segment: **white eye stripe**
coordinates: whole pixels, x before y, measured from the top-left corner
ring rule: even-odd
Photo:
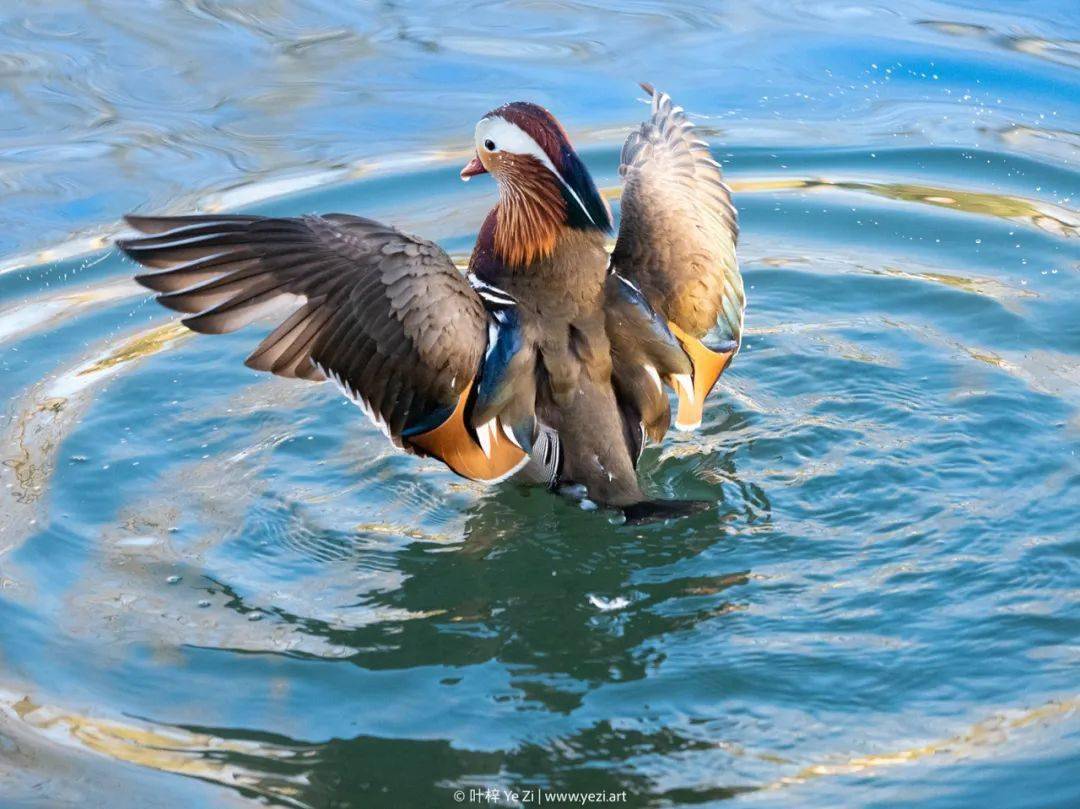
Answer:
[[[535,140],[518,126],[499,116],[494,116],[487,118],[481,119],[476,126],[475,138],[478,146],[490,140],[494,143],[497,150],[520,154],[528,154],[539,160],[550,170],[556,172],[548,156]]]
[[[553,164],[547,154],[534,139],[518,126],[498,115],[479,120],[475,132],[475,141],[478,149],[488,140],[493,142],[497,151],[501,151],[532,156],[540,162],[557,178],[578,204],[589,220],[595,225],[595,221],[576,191],[568,184]]]

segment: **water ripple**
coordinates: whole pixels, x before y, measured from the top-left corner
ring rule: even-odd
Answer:
[[[1076,492],[1080,491],[1080,300],[1075,15],[1067,2],[1005,9],[977,3],[892,6],[825,0],[783,4],[585,0],[446,5],[184,2],[125,5],[63,1],[0,16],[0,181],[7,215],[0,239],[0,754],[0,792],[13,801],[226,804],[443,806],[460,787],[627,790],[629,806],[745,801],[775,806],[1019,804],[1035,793],[1058,806],[1077,802],[1068,773],[1075,742]],[[669,88],[714,142],[741,211],[740,255],[749,297],[746,338],[699,431],[645,450],[642,483],[658,496],[710,500],[712,510],[668,525],[625,526],[540,491],[464,483],[434,462],[400,455],[333,390],[257,376],[241,364],[259,328],[214,339],[191,339],[129,281],[134,267],[108,248],[123,211],[362,212],[439,240],[463,266],[495,189],[457,179],[477,116],[512,97],[545,103],[564,121],[618,213],[618,145],[641,115],[632,78]]]

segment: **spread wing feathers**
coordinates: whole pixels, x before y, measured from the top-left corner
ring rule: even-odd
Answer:
[[[666,94],[642,84],[652,99],[652,116],[628,137],[622,151],[620,171],[624,178],[619,235],[612,256],[612,267],[640,289],[652,308],[664,317],[692,363],[692,377],[675,383],[680,402],[677,426],[689,430],[699,423],[704,400],[737,349],[741,337],[745,297],[735,253],[738,232],[737,215],[718,163],[711,156],[707,142],[697,138],[692,124]],[[717,344],[709,348],[701,340],[712,331]]]
[[[483,360],[494,323],[481,298],[439,246],[362,217],[334,214],[320,217],[272,218],[253,216],[128,217],[128,223],[146,235],[117,243],[127,255],[154,271],[136,276],[136,281],[158,293],[161,304],[188,315],[182,322],[197,333],[232,333],[271,309],[291,302],[295,310],[263,340],[245,361],[251,368],[319,382],[330,377],[400,448],[438,458],[460,475],[488,482],[506,477],[528,460],[527,453],[503,432],[497,407],[487,409],[482,427],[472,423],[477,388],[483,385]]]

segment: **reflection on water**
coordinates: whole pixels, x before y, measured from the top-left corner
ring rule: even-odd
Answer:
[[[449,806],[458,787],[627,790],[627,805],[1020,805],[1036,794],[1049,807],[1075,804],[1077,494],[1080,489],[1080,299],[1075,16],[1069,3],[883,6],[834,0],[746,4],[632,2],[418,4],[198,3],[57,3],[0,14],[0,176],[6,215],[0,246],[0,795],[14,805]],[[741,211],[749,307],[746,344],[698,434],[673,436],[643,457],[643,483],[660,496],[712,500],[715,509],[669,525],[626,527],[539,491],[464,483],[433,462],[399,455],[332,390],[258,376],[242,366],[254,332],[192,340],[130,282],[131,267],[104,247],[124,210],[350,211],[387,219],[436,239],[463,260],[494,190],[456,179],[475,117],[508,97],[535,98],[562,116],[617,211],[617,145],[645,108],[633,101],[638,77],[669,89],[717,143]]]
[[[530,746],[512,755],[455,749],[446,741],[424,742],[365,737],[331,741],[316,745],[300,744],[261,734],[258,740],[237,739],[210,729],[155,726],[142,722],[103,721],[4,695],[0,700],[0,714],[47,736],[51,742],[88,750],[143,767],[218,783],[277,805],[304,807],[324,806],[393,794],[395,805],[430,805],[446,796],[433,782],[409,777],[418,772],[429,774],[436,783],[514,789],[506,779],[507,772],[544,774],[557,767],[577,749],[600,750],[617,761],[636,746],[647,745],[658,753],[716,749],[728,756],[759,758],[769,764],[792,764],[781,756],[752,752],[720,739],[694,741],[667,734],[647,735],[616,730],[609,725],[594,728],[568,741],[563,755]],[[713,786],[703,790],[672,789],[657,796],[668,801],[697,803],[795,787],[815,779],[872,774],[929,758],[953,761],[987,758],[1003,745],[1030,744],[1033,731],[1054,730],[1080,708],[1080,700],[1046,703],[1032,709],[993,715],[952,736],[915,747],[808,764],[796,773],[762,785]],[[591,791],[640,793],[648,782],[627,772],[593,781]]]

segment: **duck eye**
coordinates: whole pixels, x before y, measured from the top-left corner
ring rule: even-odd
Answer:
[[[495,143],[490,139],[485,139],[484,144],[485,148],[489,151],[495,151],[496,147]]]

